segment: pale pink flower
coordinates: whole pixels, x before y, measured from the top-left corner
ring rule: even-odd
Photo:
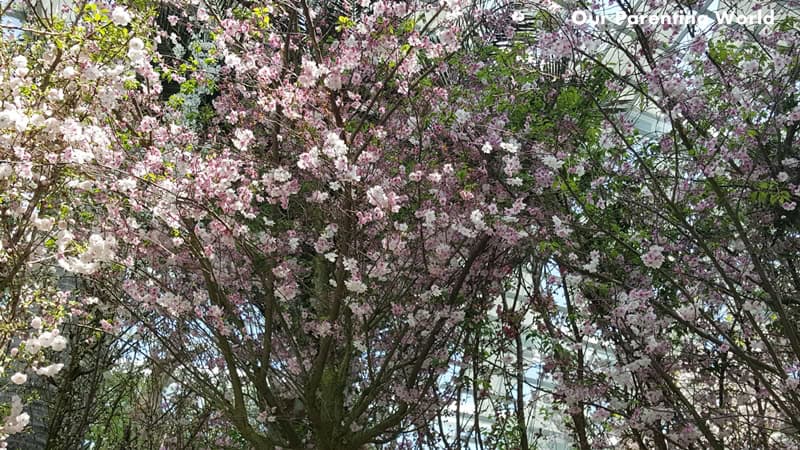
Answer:
[[[660,268],[663,263],[665,259],[662,253],[663,249],[662,247],[655,245],[651,245],[647,253],[642,256],[642,260],[645,266],[651,268],[656,269]]]

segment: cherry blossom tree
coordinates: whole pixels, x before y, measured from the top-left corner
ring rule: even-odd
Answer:
[[[471,127],[469,107],[451,109],[448,103],[455,58],[466,39],[478,39],[482,17],[502,14],[468,2],[363,2],[333,21],[323,5],[300,1],[218,10],[199,5],[193,16],[167,18],[190,31],[191,41],[160,58],[145,35],[128,40],[125,56],[137,73],[126,96],[131,107],[114,110],[114,150],[125,156],[110,163],[95,153],[83,160],[88,202],[98,208],[77,252],[61,259],[62,267],[89,280],[118,312],[114,321],[103,323],[106,332],[119,335],[130,327],[149,351],[148,360],[179,387],[195,393],[237,432],[216,445],[264,448],[352,448],[395,441],[416,442],[417,437],[400,437],[425,426],[453,394],[442,376],[461,347],[465,319],[482,315],[517,255],[513,250],[527,235],[527,194],[495,181],[493,159],[486,158],[487,148],[511,161],[520,145],[484,127]],[[180,83],[180,90],[162,102],[160,79]],[[76,123],[74,133],[83,134],[85,123]]]
[[[559,28],[538,35],[539,51],[569,59],[575,75],[596,67],[608,74],[607,90],[621,100],[632,100],[664,122],[659,132],[646,134],[636,131],[636,109],[623,115],[606,109],[602,131],[595,139],[542,159],[562,200],[562,211],[554,210],[547,250],[535,257],[557,264],[541,286],[527,290],[539,328],[534,334],[550,355],[546,365],[559,386],[551,395],[561,406],[578,448],[604,448],[623,444],[638,448],[797,448],[797,274],[796,270],[798,185],[796,156],[797,136],[798,37],[794,19],[778,4],[752,4],[744,15],[774,8],[777,18],[774,25],[709,23],[709,27],[626,23],[619,27],[569,21],[576,8],[601,14],[611,3],[578,3],[575,7],[544,15]],[[613,4],[629,16],[692,14],[700,5],[677,2],[622,2]],[[610,349],[606,357],[589,357],[597,347]],[[737,6],[720,3],[720,11]]]
[[[98,5],[84,4],[68,19],[33,9],[34,5],[21,2],[4,2],[2,15],[12,8],[27,8],[32,20],[23,26],[3,23],[3,39],[0,43],[0,105],[0,314],[3,325],[0,334],[4,395],[11,400],[3,415],[0,439],[4,444],[8,435],[21,433],[32,418],[24,406],[29,397],[48,398],[54,384],[73,375],[79,349],[97,338],[89,337],[66,351],[69,336],[62,333],[66,324],[77,327],[90,326],[96,317],[87,301],[73,287],[65,267],[76,273],[90,272],[100,261],[108,261],[113,239],[105,240],[91,228],[97,205],[92,204],[92,175],[83,165],[93,161],[101,162],[110,169],[118,166],[123,157],[117,146],[113,127],[114,113],[135,81],[133,67],[125,55],[132,32],[139,25],[122,9],[115,9],[111,19],[101,14]]]
[[[552,188],[554,177],[550,165],[557,164],[564,151],[595,139],[603,117],[597,103],[604,105],[606,76],[600,71],[590,70],[564,77],[567,66],[530,46],[531,36],[520,23],[524,20],[518,10],[512,17],[512,24],[500,42],[507,45],[485,47],[491,56],[482,55],[480,49],[473,49],[469,56],[481,68],[461,80],[465,85],[482,87],[454,91],[452,98],[472,106],[474,121],[468,126],[481,128],[494,118],[486,133],[496,133],[516,142],[514,154],[497,151],[491,144],[483,147],[484,156],[490,163],[490,175],[510,192],[524,193],[528,207],[529,236],[518,243],[515,251],[536,257],[520,258],[504,280],[501,295],[487,295],[489,314],[475,317],[463,326],[467,333],[463,359],[454,367],[452,382],[456,387],[454,402],[430,428],[440,437],[434,448],[535,448],[549,444],[528,430],[542,426],[530,394],[539,387],[530,383],[528,378],[534,343],[531,338],[532,328],[543,322],[541,318],[532,318],[535,309],[530,301],[531,280],[537,281],[552,249],[552,218],[554,211],[563,212],[562,195]],[[452,429],[449,433],[444,423],[449,423]]]
[[[86,418],[52,421],[55,448],[89,440],[99,448],[134,442],[142,448],[261,448],[461,447],[436,425],[443,408],[467,396],[505,406],[484,389],[492,376],[506,377],[513,402],[483,442],[479,425],[457,423],[457,435],[473,427],[477,446],[528,448],[523,347],[537,344],[557,387],[549,393],[581,450],[623,445],[641,448],[797,448],[800,341],[796,323],[797,273],[799,79],[796,20],[775,5],[750,5],[778,8],[776,23],[692,26],[627,22],[618,27],[573,21],[576,8],[600,13],[612,3],[536,4],[523,13],[502,2],[363,1],[337,3],[285,0],[274,2],[177,2],[163,5],[80,2],[48,15],[31,8],[31,23],[2,26],[8,38],[0,42],[0,368],[10,399],[3,412],[0,440],[24,430],[30,420],[20,389],[44,379],[57,391],[54,412],[86,404]],[[613,2],[628,16],[701,12],[694,2]],[[637,108],[664,122],[655,134],[636,132]],[[491,44],[500,34],[513,43],[503,51]]]

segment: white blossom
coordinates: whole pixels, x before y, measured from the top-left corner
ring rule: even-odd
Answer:
[[[63,351],[66,347],[67,343],[67,339],[62,336],[56,336],[53,340],[50,346],[52,350],[58,352]]]
[[[543,164],[550,168],[554,170],[557,170],[563,166],[564,162],[559,160],[555,157],[551,155],[548,155],[542,158],[542,160]]]
[[[334,132],[331,132],[327,134],[325,142],[323,148],[323,153],[331,159],[335,159],[347,155],[348,149],[346,143],[340,138],[338,134]]]
[[[55,337],[53,333],[48,331],[41,334],[38,339],[39,344],[44,347],[50,347],[53,341],[54,337]]]
[[[53,218],[38,218],[33,221],[33,224],[39,231],[46,232],[51,230],[55,222]]]
[[[117,7],[112,11],[111,18],[113,23],[119,26],[127,26],[131,21],[131,16],[125,8],[121,7]]]
[[[349,291],[360,294],[367,291],[367,287],[364,283],[359,280],[352,280],[352,279],[345,282],[346,287]]]
[[[505,143],[501,143],[500,145],[501,149],[502,149],[507,152],[512,154],[516,154],[519,150],[520,146],[519,143],[513,141],[511,142]]]
[[[563,224],[562,220],[556,216],[552,216],[552,220],[554,224],[554,229],[557,236],[563,238],[568,237],[572,233],[572,229],[567,226]]]
[[[15,68],[27,68],[28,61],[26,57],[22,55],[18,55],[12,59],[12,63]]]
[[[231,53],[226,56],[224,61],[225,65],[233,68],[237,68],[241,63],[241,59],[240,57],[236,55]]]
[[[56,363],[45,367],[36,369],[36,373],[41,376],[52,377],[56,375],[60,371],[61,371],[65,364],[60,363]]]
[[[600,259],[600,255],[599,251],[595,250],[590,253],[590,262],[584,265],[583,269],[591,273],[595,273],[597,272]]]
[[[482,211],[478,210],[474,210],[471,214],[470,218],[473,224],[478,230],[482,230],[486,228],[486,225],[484,221],[484,215]]]
[[[458,109],[455,113],[456,122],[463,125],[465,123],[470,119],[471,115],[471,114],[466,111],[462,109]]]
[[[14,384],[19,385],[26,383],[27,379],[27,375],[26,375],[22,373],[18,372],[16,373],[10,377],[10,379]]]
[[[0,429],[0,433],[5,434],[13,434],[22,432],[31,419],[27,413],[22,412],[22,403],[20,397],[15,394],[12,398],[10,411],[3,426]]]

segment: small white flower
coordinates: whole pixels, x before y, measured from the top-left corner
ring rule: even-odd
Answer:
[[[28,353],[33,354],[35,354],[39,352],[42,346],[38,339],[35,338],[31,338],[25,341],[25,349]]]
[[[31,328],[33,328],[39,331],[42,327],[42,319],[39,317],[35,317],[31,320],[30,324]]]
[[[482,146],[481,151],[486,154],[487,154],[491,153],[492,149],[492,145],[488,142],[487,142]]]
[[[466,111],[462,109],[458,109],[455,113],[456,122],[459,124],[463,124],[467,122],[470,118],[471,114]]]
[[[342,140],[338,134],[334,132],[329,132],[326,137],[326,139],[322,150],[325,155],[332,159],[346,156],[348,152],[348,148],[346,143]]]
[[[36,369],[36,373],[41,376],[53,377],[65,366],[62,363],[52,364],[52,365],[41,368]]]
[[[139,38],[132,38],[129,43],[129,49],[132,50],[136,51],[140,51],[144,50],[144,42]]]
[[[28,62],[26,57],[21,55],[14,57],[12,60],[14,67],[19,68],[27,68],[27,66]]]
[[[52,343],[55,336],[54,336],[52,332],[44,332],[39,336],[38,341],[42,347],[49,347]]]
[[[21,127],[21,122],[25,121],[25,116],[14,108],[0,111],[0,129],[17,128],[19,132]],[[24,123],[25,127],[27,127],[27,123]],[[6,169],[2,170],[5,174]],[[24,131],[24,126],[23,129],[20,131]]]
[[[554,231],[558,237],[565,238],[569,236],[573,231],[570,227],[566,226],[560,218],[556,216],[552,216],[552,220],[554,225]]]
[[[367,287],[364,283],[359,280],[349,280],[344,283],[346,287],[349,291],[360,294],[367,291]]]
[[[522,11],[518,10],[512,14],[511,18],[513,22],[519,23],[525,20],[525,16]]]
[[[511,154],[516,154],[521,146],[516,142],[511,142],[505,143],[501,143],[500,146],[501,148]]]
[[[583,266],[584,270],[586,270],[591,273],[597,273],[598,267],[600,260],[600,255],[599,251],[595,250],[590,253],[590,262]]]
[[[131,16],[125,8],[121,7],[116,7],[111,14],[111,18],[113,23],[119,26],[127,26],[131,21]]]
[[[53,218],[38,218],[33,221],[33,224],[39,231],[46,232],[51,230],[55,222]]]
[[[228,54],[225,58],[225,65],[231,67],[235,68],[239,66],[241,63],[241,58],[234,54]]]
[[[66,66],[61,72],[62,77],[67,78],[65,79],[70,79],[76,76],[78,74],[77,73],[76,69],[72,66]]]
[[[564,162],[559,160],[555,157],[551,155],[549,155],[542,158],[542,160],[543,164],[550,168],[554,170],[557,170],[563,166]]]
[[[252,131],[248,129],[237,128],[234,132],[234,136],[233,143],[234,147],[240,150],[246,150],[249,145],[254,139],[254,135]]]
[[[10,378],[13,383],[17,385],[21,385],[27,382],[27,376],[28,375],[18,372],[13,375]]]
[[[486,225],[484,221],[484,215],[482,211],[478,210],[474,210],[471,214],[470,218],[473,224],[477,229],[482,230],[486,228]]]
[[[13,170],[10,164],[4,163],[5,164],[0,164],[0,180],[6,179],[6,178],[10,177],[13,172]]]
[[[288,181],[292,178],[292,174],[288,171],[282,167],[277,168],[272,170],[271,174],[274,180],[280,183],[284,183]]]
[[[123,192],[126,192],[134,190],[138,184],[134,178],[129,177],[118,181],[116,184],[118,189]]]
[[[66,347],[67,343],[67,339],[62,336],[56,336],[53,340],[50,347],[54,351],[58,352],[63,351]]]

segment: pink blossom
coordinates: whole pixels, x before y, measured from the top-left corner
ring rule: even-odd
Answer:
[[[651,268],[656,269],[660,268],[663,263],[665,259],[662,253],[663,249],[661,246],[653,245],[649,247],[649,251],[642,256],[642,261],[645,266]]]

